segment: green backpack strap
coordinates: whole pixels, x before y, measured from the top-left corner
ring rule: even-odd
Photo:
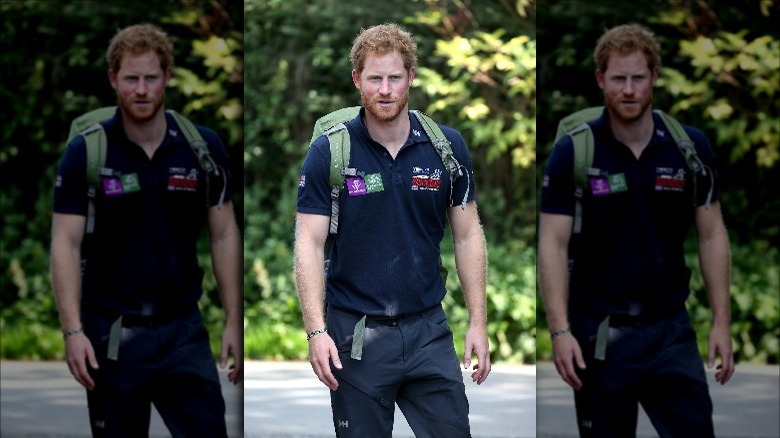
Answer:
[[[339,124],[348,122],[356,117],[362,106],[353,106],[340,109],[327,114],[319,118],[315,123],[312,137],[309,143],[311,145],[313,142],[327,131]]]
[[[594,120],[601,116],[604,110],[604,106],[598,106],[596,107],[591,107],[580,110],[565,117],[559,122],[554,143],[571,132],[574,129],[583,124]]]
[[[331,187],[331,204],[332,208],[329,233],[334,235],[337,234],[338,228],[339,205],[338,201],[347,175],[353,176],[357,175],[357,169],[349,169],[345,166],[349,165],[351,146],[349,133],[344,123],[340,123],[325,132],[329,141],[331,158],[330,160],[329,183]]]
[[[80,133],[85,140],[87,158],[86,163],[86,179],[87,187],[88,207],[85,230],[86,234],[93,234],[95,223],[95,200],[100,182],[100,176],[104,171],[107,153],[107,140],[105,132],[100,123],[95,123]]]
[[[592,131],[587,123],[582,123],[567,134],[571,137],[573,143],[574,165],[575,205],[575,214],[573,220],[573,234],[580,234],[582,227],[582,215],[583,207],[582,202],[588,181],[587,176],[592,173],[591,170],[594,154],[594,139]]]
[[[434,120],[424,113],[418,110],[411,110],[410,112],[415,115],[420,123],[438,154],[443,164],[450,175],[451,181],[450,187],[451,197],[454,189],[454,184],[455,180],[463,175],[462,166],[456,158],[452,149],[450,141],[447,139],[438,125]],[[466,192],[461,203],[461,208],[464,209],[468,198],[470,184],[467,184]],[[466,177],[470,178],[467,172]]]
[[[220,168],[212,158],[206,142],[194,124],[188,119],[174,110],[166,110],[166,112],[172,116],[185,137],[197,159],[201,168],[207,173],[206,184],[206,205],[209,206],[210,196],[211,191],[209,175],[222,176],[223,180],[222,189],[217,205],[218,210],[222,207],[226,193],[227,185],[227,175],[224,169],[220,172]]]
[[[68,143],[74,138],[83,133],[88,128],[103,121],[110,119],[115,113],[117,108],[117,106],[103,107],[88,112],[78,117],[72,121],[66,144]]]
[[[714,172],[705,165],[701,160],[698,155],[694,144],[681,124],[674,118],[660,110],[653,110],[662,120],[666,128],[671,134],[686,162],[689,168],[694,173],[693,206],[696,208],[698,188],[697,175],[710,176],[710,185],[707,198],[704,206],[708,209],[714,192]]]

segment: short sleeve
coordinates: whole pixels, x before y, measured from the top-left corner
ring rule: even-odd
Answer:
[[[83,137],[79,135],[68,144],[58,167],[54,188],[53,201],[53,211],[57,213],[72,214],[86,216],[88,202],[86,176],[86,145]]]
[[[462,167],[463,175],[457,178],[453,185],[452,196],[449,202],[450,207],[461,205],[466,195],[466,203],[476,199],[475,182],[473,172],[473,166],[471,157],[464,139],[460,133],[456,130],[443,125],[439,125],[446,138],[450,141],[453,153]]]
[[[308,152],[303,164],[298,186],[298,193],[296,211],[301,213],[317,214],[331,216],[331,204],[329,178],[330,148],[328,138],[323,135],[313,142]]]
[[[567,135],[561,138],[555,145],[546,165],[542,183],[540,208],[543,213],[560,214],[573,216],[575,207],[573,165],[573,145],[571,137]]]

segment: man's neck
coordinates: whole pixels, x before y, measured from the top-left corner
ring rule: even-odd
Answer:
[[[610,127],[615,138],[627,146],[638,159],[644,149],[652,138],[654,125],[652,114],[652,108],[648,107],[646,111],[637,119],[633,121],[622,121],[609,112],[609,117]]]
[[[408,138],[410,130],[410,120],[408,114],[408,106],[399,115],[396,119],[389,121],[381,121],[375,118],[369,113],[365,111],[364,122],[373,140],[381,144],[386,148],[393,158],[397,155],[400,149],[405,143]]]
[[[123,112],[122,123],[123,127],[128,138],[142,148],[150,159],[158,147],[164,139],[167,126],[164,107],[162,107],[150,120],[142,122],[135,121],[128,117]]]

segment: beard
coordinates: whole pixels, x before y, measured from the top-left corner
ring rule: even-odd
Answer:
[[[150,121],[159,111],[162,108],[165,98],[164,92],[160,97],[151,97],[139,98],[137,97],[125,98],[118,94],[118,103],[124,115],[135,123],[144,123]],[[137,106],[136,101],[144,101],[148,103],[141,107]]]
[[[605,97],[607,106],[611,115],[615,117],[623,123],[630,123],[638,120],[646,113],[652,102],[652,92],[650,94],[644,97],[627,98],[621,97],[612,98],[608,96]],[[633,102],[633,105],[627,106],[626,107],[625,102]]]
[[[361,88],[360,92],[363,105],[370,114],[381,122],[389,122],[397,119],[408,103],[408,90],[396,99],[376,97],[372,98],[364,93]],[[380,101],[393,101],[393,106],[384,106],[380,104]]]

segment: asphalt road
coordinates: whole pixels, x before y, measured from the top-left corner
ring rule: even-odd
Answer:
[[[80,437],[90,437],[90,433],[85,391],[71,376],[65,362],[34,362],[0,361],[0,436],[4,438],[34,437],[39,438]],[[242,403],[243,393],[241,385],[235,386],[227,381],[227,370],[219,371],[225,403],[229,437],[242,437]],[[150,430],[150,437],[165,437],[170,436],[157,412],[153,409]]]
[[[328,390],[315,377],[308,363],[292,362],[250,362],[245,363],[245,380],[243,390],[228,383],[226,372],[220,371],[227,408],[229,437],[266,437],[271,438],[334,437]],[[464,378],[470,403],[470,420],[474,438],[577,437],[572,392],[560,379],[551,363],[541,363],[536,366],[509,366],[495,365],[489,378],[481,387],[473,384],[464,372]],[[2,361],[0,365],[0,436],[9,438],[24,437],[89,437],[85,392],[69,375],[64,362],[16,362]],[[714,371],[708,371],[711,395],[713,399],[716,435],[721,438],[780,438],[780,366],[739,365],[729,384],[722,386],[714,382]],[[397,408],[394,437],[401,438],[412,437],[413,433]],[[165,437],[169,435],[158,415],[154,411],[150,431],[151,437]],[[638,437],[657,437],[645,415],[640,413]]]
[[[737,365],[735,373],[726,385],[721,385],[714,381],[715,370],[707,370],[708,381],[713,402],[713,418],[716,436],[720,438],[780,438],[780,366]],[[575,410],[572,391],[560,378],[551,362],[537,364],[537,438],[577,437]],[[641,409],[637,431],[637,437],[656,437],[657,435],[645,413]]]
[[[288,438],[293,437],[335,437],[330,404],[329,390],[315,376],[308,362],[245,362],[244,427],[246,437]],[[470,421],[473,438],[489,438],[530,437],[535,436],[536,424],[536,369],[532,366],[508,366],[494,365],[488,380],[479,386],[471,382],[469,373],[463,372],[470,408]],[[396,407],[393,437],[398,438],[414,437],[413,433],[400,411]]]

